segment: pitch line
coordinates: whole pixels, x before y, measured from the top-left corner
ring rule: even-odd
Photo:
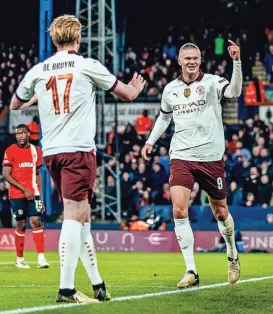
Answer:
[[[110,302],[126,301],[146,298],[151,297],[155,297],[165,295],[169,295],[181,293],[195,292],[196,291],[212,289],[216,288],[231,285],[227,282],[223,283],[219,283],[186,289],[165,291],[153,293],[149,293],[137,295],[132,295],[114,298]],[[4,311],[0,311],[0,314],[18,314],[31,313],[43,311],[60,309],[65,308],[84,306],[87,304],[80,304],[70,303],[68,304],[63,304],[43,306],[27,308],[22,308],[11,310]],[[265,276],[267,277],[249,278],[251,279],[240,280],[237,284],[261,281],[271,279],[273,279],[273,276]]]

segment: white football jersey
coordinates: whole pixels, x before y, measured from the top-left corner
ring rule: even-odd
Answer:
[[[175,126],[175,129],[170,148],[170,155],[171,159],[180,159],[194,161],[216,161],[222,159],[225,149],[224,132],[222,118],[222,108],[220,102],[225,90],[229,83],[226,79],[215,75],[200,73],[196,81],[188,84],[179,78],[166,85],[163,93],[161,105],[161,110],[166,113],[172,113]]]
[[[18,99],[22,101],[29,101],[36,94],[38,101],[38,107],[42,130],[42,147],[44,156],[66,152],[89,151],[95,148],[95,144],[94,139],[96,132],[95,93],[97,87],[107,90],[113,90],[118,81],[100,62],[91,58],[84,58],[79,54],[73,51],[59,51],[51,57],[33,67],[26,75],[20,84],[16,92]]]

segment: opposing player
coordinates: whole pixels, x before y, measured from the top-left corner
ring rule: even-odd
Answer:
[[[24,250],[26,223],[28,217],[32,229],[33,237],[38,255],[38,268],[47,268],[50,266],[44,255],[44,231],[41,225],[41,215],[43,211],[43,204],[41,198],[41,194],[40,190],[41,184],[39,169],[42,165],[42,154],[40,148],[29,143],[30,133],[26,125],[22,124],[17,126],[16,131],[16,137],[17,143],[10,146],[6,149],[3,162],[3,176],[9,183],[9,195],[13,214],[16,220],[15,240],[16,252],[17,252],[16,267],[21,268],[30,268],[24,258]]]
[[[29,100],[36,94],[38,101],[38,106],[43,137],[42,141],[44,160],[64,204],[64,218],[59,242],[60,264],[60,287],[57,297],[57,302],[97,303],[99,301],[109,300],[110,296],[98,270],[96,255],[92,236],[90,230],[90,207],[88,201],[91,197],[96,171],[96,148],[94,140],[96,129],[95,96],[97,87],[107,90],[123,100],[130,101],[135,99],[144,88],[145,82],[140,75],[135,74],[127,86],[115,78],[100,62],[91,58],[83,58],[78,52],[80,44],[82,25],[75,16],[65,15],[54,19],[50,27],[50,34],[57,51],[52,57],[37,65],[28,72],[18,88],[12,99],[11,108],[15,110],[23,106],[24,102]],[[75,290],[74,281],[75,271],[80,257],[93,286],[95,300]]]
[[[235,245],[234,232],[234,223],[227,206],[223,154],[225,149],[222,116],[222,110],[220,102],[223,97],[230,98],[240,96],[242,87],[242,77],[240,55],[240,49],[235,43],[229,40],[230,45],[228,49],[230,55],[233,60],[233,71],[230,83],[224,78],[200,72],[201,56],[199,48],[191,42],[180,47],[178,62],[182,69],[182,75],[177,79],[167,84],[162,95],[161,112],[150,135],[142,151],[143,158],[148,160],[154,144],[164,132],[173,117],[175,129],[170,148],[170,156],[171,160],[169,180],[175,226],[175,231],[186,265],[186,273],[177,286],[182,288],[199,284],[199,278],[196,268],[194,257],[194,239],[188,216],[188,208],[191,191],[196,180],[202,189],[207,192],[212,210],[218,222],[219,229],[226,243],[228,260],[228,280],[232,285],[240,279],[240,267],[238,255]]]

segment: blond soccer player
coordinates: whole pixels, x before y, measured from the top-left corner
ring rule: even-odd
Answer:
[[[50,34],[57,51],[53,56],[33,67],[25,76],[12,99],[11,109],[16,110],[27,107],[27,104],[36,94],[43,136],[42,145],[44,161],[57,189],[64,206],[64,218],[59,243],[60,267],[60,284],[56,302],[89,303],[110,300],[105,284],[99,272],[94,244],[90,228],[90,207],[89,203],[96,174],[96,148],[94,139],[96,131],[95,96],[97,87],[110,92],[125,101],[133,101],[141,92],[145,84],[144,79],[136,73],[128,84],[123,84],[98,61],[91,58],[85,58],[79,54],[82,25],[76,17],[71,15],[64,15],[55,18],[50,27]],[[80,258],[91,282],[94,292],[94,300],[75,289],[74,280],[76,268]]]
[[[230,45],[228,49],[230,55],[233,60],[233,71],[230,83],[224,78],[215,75],[205,74],[200,71],[201,55],[199,48],[191,43],[183,45],[179,52],[178,62],[182,69],[182,76],[166,85],[162,97],[160,114],[150,135],[142,151],[143,158],[149,161],[153,146],[164,132],[173,118],[175,126],[175,131],[171,142],[170,151],[171,164],[170,169],[170,189],[173,206],[173,213],[175,225],[175,233],[186,264],[186,272],[183,278],[176,284],[180,288],[199,285],[199,278],[194,259],[194,236],[189,222],[188,213],[189,199],[195,180],[199,183],[202,189],[207,192],[213,213],[218,222],[219,229],[226,243],[228,260],[228,280],[232,285],[240,279],[240,267],[238,255],[235,244],[233,219],[227,207],[223,156],[225,148],[221,101],[222,97],[230,98],[240,96],[242,88],[242,76],[240,56],[240,49],[234,42],[229,40]]]

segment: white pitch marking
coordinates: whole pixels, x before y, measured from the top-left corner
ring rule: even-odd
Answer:
[[[0,262],[0,266],[3,265],[15,265],[15,261],[13,262]],[[27,264],[37,264],[37,262],[31,261],[30,262],[26,261]],[[58,261],[49,261],[49,263],[53,264],[58,263],[60,262]]]
[[[126,296],[114,298],[110,301],[112,302],[121,301],[125,301],[139,299],[150,297],[155,297],[165,295],[169,295],[174,294],[191,292],[216,288],[231,285],[226,282],[224,283],[220,283],[195,287],[189,289],[177,290],[166,291],[160,292],[137,295]],[[68,308],[72,307],[83,306],[87,304],[79,304],[71,303],[69,304],[53,305],[34,307],[28,308],[24,308],[4,311],[0,311],[0,314],[18,314],[31,313],[49,310],[54,310],[64,308]],[[273,276],[268,276],[266,277],[252,278],[240,281],[236,284],[255,282],[264,280],[273,279]]]

